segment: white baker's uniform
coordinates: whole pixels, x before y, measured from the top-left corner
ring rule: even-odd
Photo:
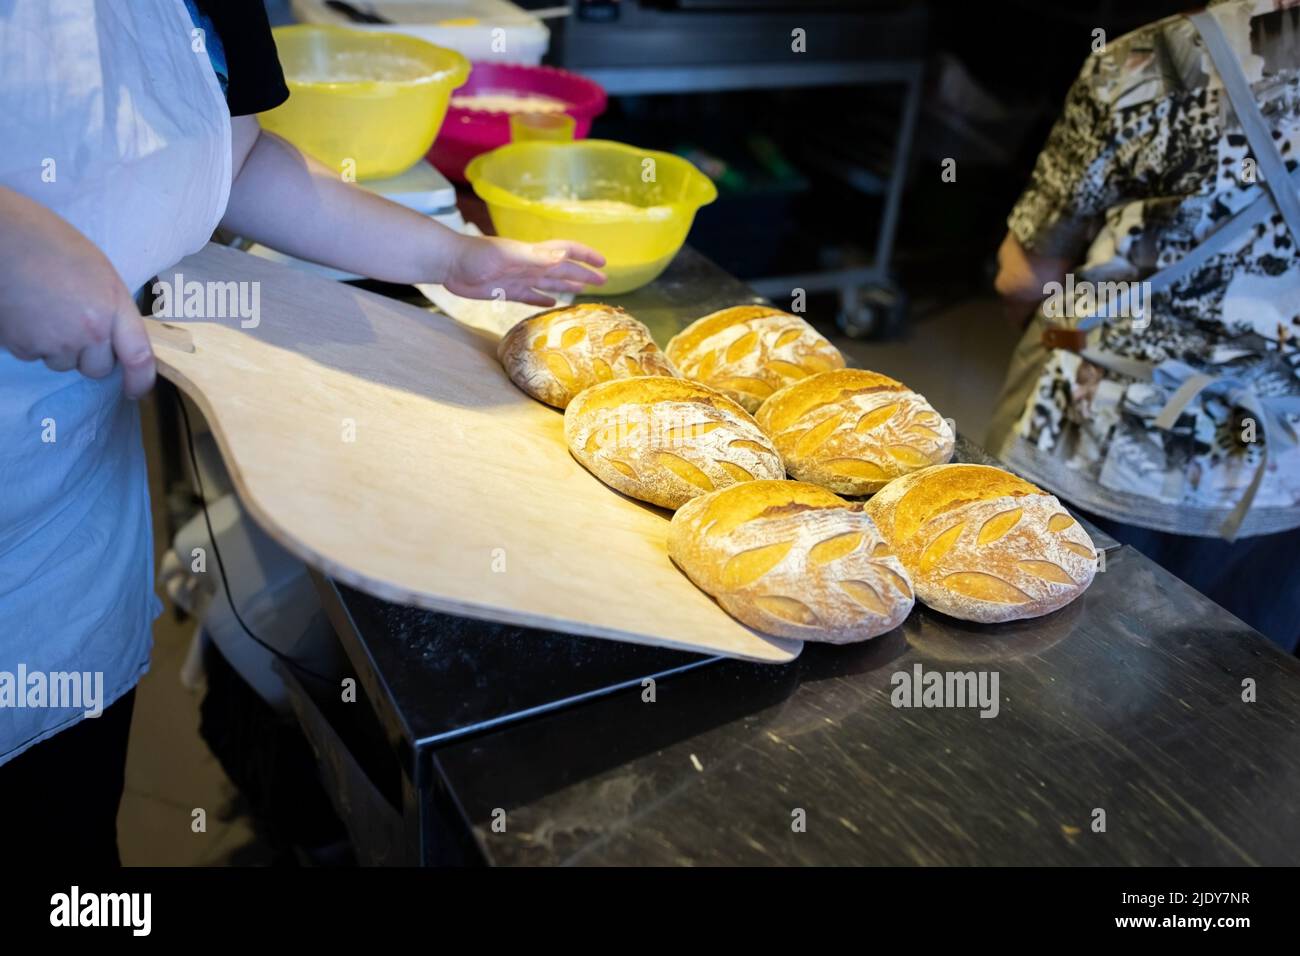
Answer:
[[[205,243],[224,212],[232,177],[229,112],[207,54],[192,43],[193,24],[182,0],[47,0],[0,5],[0,185],[29,197],[63,217],[102,249],[132,291]],[[0,672],[103,672],[104,708],[131,689],[149,666],[152,622],[162,608],[153,591],[151,519],[137,404],[122,397],[120,370],[101,381],[20,361],[0,349]],[[82,718],[83,709],[0,706],[0,765]]]

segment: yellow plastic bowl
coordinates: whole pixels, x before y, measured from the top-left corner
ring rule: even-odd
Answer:
[[[476,194],[486,202],[495,231],[505,237],[532,242],[554,239],[574,240],[595,248],[606,257],[607,285],[584,290],[608,296],[634,290],[654,280],[669,264],[685,240],[698,208],[713,201],[718,194],[712,182],[691,163],[675,155],[599,139],[570,142],[522,142],[510,144],[474,158],[465,173]]]
[[[406,35],[297,24],[272,31],[291,95],[284,104],[258,116],[263,127],[285,137],[300,149],[342,172],[351,159],[358,179],[386,178],[407,170],[428,151],[446,115],[452,91],[467,80],[471,64],[461,54]]]

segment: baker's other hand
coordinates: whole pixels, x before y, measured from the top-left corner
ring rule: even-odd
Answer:
[[[1063,282],[1072,260],[1068,258],[1042,256],[1026,249],[1014,233],[1008,232],[997,252],[998,272],[993,285],[1002,298],[1004,314],[1009,323],[1023,328],[1029,322],[1040,304],[1047,296],[1047,288],[1050,283]]]
[[[576,242],[553,240],[532,244],[496,237],[459,236],[443,284],[453,293],[469,298],[484,299],[502,298],[544,307],[554,305],[556,300],[546,293],[579,293],[585,285],[599,285],[605,283],[605,276],[597,270],[605,264],[604,256],[592,249]]]
[[[0,187],[0,347],[24,361],[42,361],[54,371],[76,370],[90,378],[104,378],[120,363],[123,370],[123,390],[128,397],[139,398],[152,387],[155,376],[154,358],[144,323],[130,293],[104,253],[74,227],[42,205],[15,192]]]

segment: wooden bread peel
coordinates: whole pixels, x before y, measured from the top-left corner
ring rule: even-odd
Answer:
[[[734,621],[672,566],[666,551],[668,514],[622,497],[588,474],[566,451],[561,414],[519,393],[497,362],[493,338],[424,310],[220,246],[210,245],[175,268],[189,280],[260,282],[260,323],[243,329],[238,319],[148,321],[160,372],[194,399],[212,428],[241,501],[258,523],[288,551],[340,581],[388,600],[470,617],[569,633],[781,664],[797,656],[802,644],[759,634]]]

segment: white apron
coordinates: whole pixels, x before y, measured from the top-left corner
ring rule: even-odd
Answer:
[[[192,23],[182,0],[49,0],[0,5],[0,184],[44,205],[74,225],[104,252],[132,291],[206,242],[224,211],[231,181],[230,124],[227,108],[206,52],[192,49]],[[81,719],[88,708],[50,706],[69,697],[35,696],[40,681],[61,673],[88,673],[102,682],[101,709],[129,691],[148,667],[152,622],[162,608],[153,590],[152,528],[138,407],[121,396],[121,371],[97,381],[18,360],[0,349],[0,764]],[[15,682],[25,672],[27,686]]]

